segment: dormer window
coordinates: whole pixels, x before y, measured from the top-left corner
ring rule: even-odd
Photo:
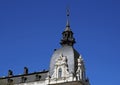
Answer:
[[[63,69],[59,68],[58,73],[58,78],[61,78],[62,76],[62,70]]]

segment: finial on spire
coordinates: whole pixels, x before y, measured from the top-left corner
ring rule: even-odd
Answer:
[[[68,7],[67,9],[67,16],[71,15],[70,14],[70,11]]]

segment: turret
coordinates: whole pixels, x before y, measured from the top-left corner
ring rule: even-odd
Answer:
[[[69,10],[67,10],[67,20],[66,27],[62,34],[62,38],[60,43],[62,46],[66,45],[73,46],[75,42],[75,38],[73,37],[73,33],[70,27],[69,18]]]

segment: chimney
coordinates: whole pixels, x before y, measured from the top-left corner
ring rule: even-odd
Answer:
[[[28,74],[28,68],[26,67],[24,67],[24,74]]]
[[[8,70],[8,77],[12,77],[13,75],[13,74],[12,70]]]

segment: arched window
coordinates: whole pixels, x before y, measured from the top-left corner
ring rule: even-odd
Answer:
[[[62,70],[63,69],[59,68],[58,73],[58,78],[61,78],[62,76]]]

